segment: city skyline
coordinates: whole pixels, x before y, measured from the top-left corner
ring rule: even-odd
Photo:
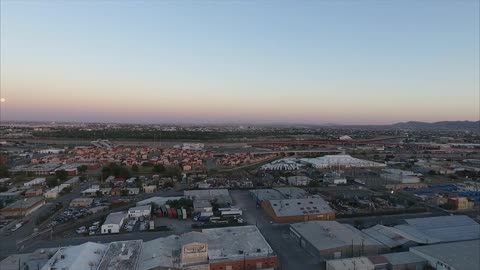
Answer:
[[[408,121],[479,120],[479,60],[479,1],[408,1],[400,3],[306,2],[215,2],[202,3],[146,2],[25,2],[1,1],[1,79],[1,120],[145,123],[218,123],[388,124]]]

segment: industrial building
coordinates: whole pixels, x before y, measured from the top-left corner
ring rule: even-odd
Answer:
[[[414,247],[410,248],[410,252],[427,260],[428,264],[435,269],[440,270],[476,270],[480,269],[480,240],[474,240],[472,241],[465,241],[422,246]]]
[[[329,270],[378,270],[417,270],[424,269],[428,262],[423,258],[410,252],[399,252],[397,253],[391,253],[380,255],[364,257],[358,257],[332,260],[326,261],[326,269]]]
[[[396,182],[404,184],[409,184],[418,183],[422,180],[419,178],[423,175],[422,174],[414,173],[414,172],[397,169],[393,169],[389,168],[387,169],[383,169],[382,173],[380,175],[383,179],[394,182]]]
[[[387,166],[385,164],[356,158],[352,157],[349,155],[327,155],[322,157],[312,158],[304,158],[299,160],[303,163],[308,164],[313,166],[318,169],[331,168],[382,168]]]
[[[323,198],[304,198],[302,199],[290,199],[272,200],[264,201],[260,204],[267,214],[272,218],[275,223],[287,223],[307,221],[318,220],[331,220],[335,218],[335,212]]]
[[[65,188],[70,187],[70,184],[67,184],[66,183],[56,186],[44,193],[44,197],[47,199],[54,199],[58,197],[59,195]]]
[[[142,250],[142,240],[132,240],[130,241],[123,241],[113,242],[109,244],[107,249],[97,269],[97,270],[130,269],[135,269],[138,263],[139,258]]]
[[[344,259],[330,260],[326,262],[326,270],[374,270],[375,268],[373,263],[366,257],[354,257],[356,258]]]
[[[327,270],[344,270],[348,269],[355,270],[359,269],[402,270],[434,269],[439,270],[475,270],[480,269],[480,240],[473,240],[471,241],[464,241],[448,243],[428,245],[412,247],[406,252],[389,253],[381,255],[328,261],[326,262]],[[364,260],[369,260],[373,266],[369,264]]]
[[[110,213],[106,218],[105,222],[102,224],[101,229],[101,233],[104,234],[119,233],[124,223],[127,216],[125,212],[113,212],[115,213]]]
[[[45,185],[46,181],[46,178],[36,178],[32,180],[25,183],[24,182],[24,187],[29,187],[41,185]]]
[[[74,246],[63,247],[59,249],[41,269],[42,270],[65,269],[74,270],[97,269],[108,247],[108,245],[90,242],[85,243],[80,245]]]
[[[185,190],[184,192],[184,196],[185,198],[193,200],[193,201],[198,200],[207,200],[211,202],[215,202],[220,205],[231,205],[232,203],[232,199],[230,196],[228,189],[211,189],[205,190],[201,189],[203,190]]]
[[[410,237],[394,227],[390,227],[378,224],[374,226],[361,231],[391,249],[400,248],[405,248],[417,245],[416,239]]]
[[[12,174],[23,173],[30,173],[36,175],[48,175],[53,174],[55,169],[61,166],[61,164],[57,163],[47,163],[43,164],[23,165],[19,165],[9,170]]]
[[[254,197],[259,204],[264,201],[273,200],[292,199],[296,199],[307,198],[308,196],[307,192],[301,188],[293,187],[277,187],[270,189],[260,189],[250,190],[250,195]]]
[[[14,254],[7,257],[0,262],[0,270],[19,270],[19,266],[20,264],[23,268],[20,269],[38,269],[44,266],[57,251],[60,248],[44,248],[33,251],[35,252],[30,253]]]
[[[151,215],[151,205],[141,205],[143,206],[138,206],[130,208],[128,211],[128,217],[131,218],[150,217]]]
[[[447,202],[451,204],[455,207],[456,210],[460,210],[473,209],[475,204],[474,201],[470,201],[467,197],[450,197],[452,198],[448,198]]]
[[[432,244],[436,243],[447,242],[471,240],[480,238],[480,224],[479,224],[467,216],[460,215],[458,216],[443,216],[422,218],[410,219],[405,220],[406,224],[398,225],[394,227],[390,227],[381,225],[376,225],[362,231],[372,238],[391,248],[406,248],[422,244]]]
[[[420,244],[430,244],[444,242],[461,241],[479,239],[480,237],[480,224],[479,224],[469,217],[464,215],[460,215],[456,216],[443,216],[422,218],[408,219],[405,220],[407,224],[398,225],[394,227],[406,238],[411,239]]]
[[[261,170],[272,171],[294,171],[299,170],[302,166],[302,164],[298,163],[296,159],[288,158],[283,158],[285,159],[276,160],[264,165],[260,167]]]
[[[278,267],[278,259],[270,246],[260,232],[255,226],[243,226],[239,227],[234,227],[210,229],[206,229],[201,232],[192,232],[177,236],[174,235],[149,241],[144,243],[137,270],[164,269],[175,269],[216,270],[239,269],[251,270],[260,269],[273,269]]]
[[[381,254],[389,251],[389,249],[381,243],[370,237],[366,234],[347,224],[342,224],[335,221],[312,221],[308,222],[296,223],[290,225],[290,234],[297,240],[300,245],[310,253],[323,259],[336,259]]]
[[[194,213],[211,212],[213,212],[213,208],[212,205],[209,200],[203,200],[199,199],[201,200],[195,200],[193,203]]]
[[[82,270],[90,269],[103,270],[117,269],[150,270],[168,269],[175,270],[237,270],[278,269],[279,265],[276,255],[256,226],[241,226],[224,228],[206,229],[199,232],[191,232],[180,235],[172,235],[145,242],[141,240],[118,241],[105,244],[89,242],[75,246],[70,246],[53,249],[44,249],[40,252],[11,256],[0,262],[1,269],[18,269],[18,265],[28,265],[30,269],[52,270],[57,269]]]
[[[8,205],[0,210],[0,214],[7,217],[22,217],[30,215],[32,213],[41,207],[45,204],[45,200],[44,197],[30,197],[32,198],[28,198],[21,200],[19,200],[13,203]]]
[[[312,180],[312,179],[307,176],[301,175],[296,175],[298,176],[293,176],[281,177],[282,180],[290,185],[297,186],[305,186],[309,184]]]
[[[393,270],[402,270],[419,269],[423,269],[427,265],[427,261],[423,258],[411,252],[399,252],[395,253],[389,253],[381,255],[388,261],[387,268]]]
[[[94,201],[94,199],[92,198],[75,198],[69,203],[70,207],[87,207],[92,205]]]

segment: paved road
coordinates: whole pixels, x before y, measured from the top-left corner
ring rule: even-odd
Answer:
[[[277,255],[281,263],[282,269],[291,270],[303,269],[308,270],[313,269],[317,270],[321,268],[320,260],[306,252],[300,246],[289,234],[289,224],[272,224],[270,219],[261,208],[257,208],[256,205],[255,200],[250,196],[248,191],[231,190],[230,192],[235,205],[236,206],[244,210],[244,218],[247,223],[257,225],[257,226],[271,246]]]
[[[22,248],[22,253],[26,246],[37,246],[37,242],[42,244],[42,240],[34,239],[26,241],[23,240],[30,237],[33,235],[35,226],[35,220],[49,211],[49,207],[51,207],[55,204],[60,202],[64,205],[66,205],[73,199],[81,196],[80,192],[92,184],[91,182],[84,182],[74,188],[71,193],[66,194],[47,204],[22,220],[28,220],[30,221],[14,232],[7,230],[0,234],[0,260],[7,256],[19,252]],[[179,196],[183,195],[183,192],[173,189],[169,190],[164,190],[154,193],[144,194],[140,194],[135,197],[136,202],[155,196]],[[83,242],[90,241],[85,239],[84,238]],[[22,244],[17,244],[22,241]]]
[[[64,195],[51,202],[47,203],[39,209],[21,220],[29,220],[29,222],[25,224],[16,231],[11,233],[10,230],[5,230],[0,236],[0,258],[5,257],[17,251],[17,242],[18,242],[32,235],[36,226],[35,221],[41,216],[49,212],[49,208],[53,207],[57,203],[67,204],[74,198],[79,197],[80,191],[90,184],[86,183],[82,183],[75,187],[72,192]]]

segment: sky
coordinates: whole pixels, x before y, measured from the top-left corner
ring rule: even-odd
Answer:
[[[9,120],[157,123],[236,123],[385,124],[408,121],[480,120],[480,1],[476,0],[352,1],[267,1],[124,1],[90,0],[65,1],[47,0],[23,1],[1,0],[0,48],[1,86],[0,120]]]

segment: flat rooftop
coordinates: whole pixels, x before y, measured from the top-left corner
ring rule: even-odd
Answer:
[[[106,218],[105,222],[102,224],[120,224],[123,218],[124,219],[126,217],[126,213],[124,212],[113,212],[115,213],[110,213]]]
[[[133,240],[131,241],[125,241],[113,242],[108,245],[108,248],[97,270],[108,270],[131,269],[135,269],[142,249],[142,240]]]
[[[334,211],[324,199],[320,198],[305,198],[303,199],[295,199],[273,200],[269,201],[277,217],[297,216],[308,215],[317,215],[326,214],[334,212]]]
[[[401,246],[411,241],[415,240],[408,237],[408,235],[402,234],[401,231],[393,227],[389,227],[381,225],[376,225],[370,228],[361,231],[367,234],[374,239],[391,248]]]
[[[55,254],[40,270],[60,269],[79,270],[92,269],[96,269],[100,262],[108,247],[108,245],[100,244],[98,243],[89,242],[76,246],[62,247]]]
[[[388,261],[388,262],[394,266],[397,265],[410,264],[426,262],[426,259],[419,256],[413,253],[409,252],[398,252],[396,253],[390,253],[381,255]]]
[[[228,227],[224,228],[206,229],[202,230],[202,232],[206,237],[208,245],[208,254],[211,262],[212,261],[230,260],[235,258],[264,257],[276,255],[273,250],[255,225],[250,226]]]
[[[144,211],[151,210],[151,205],[140,205],[142,206],[138,206],[130,208],[129,209],[128,211]]]
[[[376,246],[383,246],[381,243],[371,238],[354,227],[347,224],[342,224],[335,221],[308,221],[310,222],[295,223],[290,225],[290,228],[300,235],[314,246],[318,250],[324,250],[347,246],[355,245]]]
[[[276,187],[278,188],[266,189],[260,189],[250,190],[251,195],[255,197],[256,199],[260,201],[268,200],[272,200],[291,199],[289,198],[295,199],[306,198],[308,195],[306,191],[300,188],[294,187]]]
[[[327,261],[327,265],[331,266],[334,269],[350,270],[363,269],[373,269],[374,265],[372,263],[367,257],[354,257],[356,258],[351,258],[332,260]]]
[[[418,243],[425,243],[429,244],[443,242],[460,241],[478,239],[480,238],[480,224],[479,224],[469,217],[464,215],[458,215],[454,216],[445,216],[421,218],[409,219],[405,220],[407,224],[399,225],[394,227],[412,239],[416,239]]]
[[[50,257],[56,253],[59,248],[48,248],[44,249],[39,249],[31,253],[23,254],[14,254],[9,256],[0,262],[0,270],[18,270],[20,262],[25,268],[32,269],[37,269],[37,267],[42,267],[49,261]]]
[[[11,204],[10,204],[3,208],[3,210],[14,209],[26,209],[30,208],[44,200],[44,197],[33,197],[29,198],[18,200]]]
[[[185,190],[184,192],[184,196],[191,199],[195,200],[196,199],[217,200],[218,203],[223,204],[231,204],[232,202],[228,189],[203,189],[201,190]]]
[[[158,206],[162,206],[166,204],[168,202],[166,201],[172,200],[172,201],[181,199],[184,196],[180,196],[176,197],[152,197],[136,203],[137,206],[150,204],[153,203],[157,204]]]
[[[173,235],[144,242],[138,265],[138,270],[144,270],[158,268],[165,269],[178,267],[182,246],[193,243],[208,243],[208,255],[210,262],[214,262],[236,260],[242,260],[246,258],[275,256],[275,254],[270,246],[256,226],[240,226],[238,227],[233,227],[209,229],[205,229],[200,232],[191,232],[177,236]]]
[[[427,256],[435,258],[447,264],[455,269],[468,270],[476,270],[480,269],[480,240],[475,240],[471,241],[465,241],[430,245],[414,247],[410,248],[411,252],[423,257],[423,256]]]

